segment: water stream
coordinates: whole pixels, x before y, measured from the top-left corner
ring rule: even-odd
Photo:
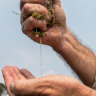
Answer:
[[[41,72],[41,77],[42,75],[43,69],[42,66],[43,68],[42,56],[42,40],[40,36],[40,60]]]

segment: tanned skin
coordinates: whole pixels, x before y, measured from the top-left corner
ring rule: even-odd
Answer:
[[[92,89],[88,87],[92,87],[96,73],[96,56],[91,51],[81,44],[78,41],[71,33],[66,24],[66,17],[64,12],[60,4],[60,0],[52,0],[52,5],[54,10],[55,18],[58,18],[58,20],[61,24],[62,26],[57,25],[59,24],[54,24],[51,28],[47,28],[47,21],[45,20],[37,20],[31,16],[34,11],[40,13],[44,12],[43,13],[45,17],[50,19],[50,15],[48,18],[48,11],[46,7],[45,6],[44,0],[21,0],[20,2],[21,14],[23,14],[27,17],[25,19],[25,17],[21,15],[21,18],[22,30],[24,33],[25,34],[33,40],[39,43],[40,42],[40,38],[35,36],[31,34],[31,31],[35,28],[40,28],[41,30],[46,32],[46,36],[42,37],[42,43],[50,46],[63,57],[74,70],[78,75],[80,78],[84,83],[85,84],[81,84],[80,82],[73,78],[65,76],[57,75],[47,76],[39,78],[30,79],[26,79],[26,77],[22,74],[21,73],[15,74],[17,69],[16,70],[13,68],[9,66],[4,68],[3,71],[4,76],[7,88],[8,91],[10,96],[10,92],[13,93],[18,96],[96,96],[96,92]],[[7,68],[7,73],[11,74],[9,75],[5,74],[6,70]],[[14,73],[17,79],[14,78]],[[9,71],[11,70],[14,70],[14,72]],[[11,82],[9,81],[13,81],[13,83]],[[19,79],[18,77],[19,74]]]
[[[45,3],[43,1],[45,0],[21,0],[21,5],[20,7],[22,11],[21,11],[25,16],[29,16],[26,20],[25,17],[22,16],[21,21],[22,27],[22,31],[33,40],[39,43],[40,42],[40,38],[38,36],[38,38],[36,37],[30,33],[34,27],[40,28],[42,30],[46,32],[46,36],[42,37],[42,43],[50,46],[63,57],[74,70],[78,75],[83,82],[88,86],[92,87],[94,80],[94,79],[96,72],[96,56],[91,51],[81,44],[78,41],[71,33],[66,24],[66,17],[64,12],[61,6],[60,5],[60,0],[53,0],[53,7],[55,15],[55,16],[62,25],[62,26],[57,25],[59,24],[53,24],[55,25],[50,28],[47,28],[46,26],[47,22],[44,20],[45,21],[38,20],[38,21],[36,20],[31,16],[30,15],[35,11],[40,13],[44,12],[43,13],[48,16],[48,11],[44,6]],[[33,23],[34,21],[34,25]]]

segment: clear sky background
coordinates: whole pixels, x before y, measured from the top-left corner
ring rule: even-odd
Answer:
[[[26,36],[22,33],[21,28],[20,21],[20,17],[11,12],[14,11],[18,13],[20,13],[19,6],[19,0],[0,0],[0,69],[1,71],[3,67],[7,65],[16,66],[20,68],[26,68],[30,70],[37,78],[38,76],[39,78],[41,69],[40,68],[40,45],[36,43],[31,40]],[[95,54],[96,52],[96,0],[61,0],[62,6],[65,11],[67,18],[67,24],[70,29],[79,39],[82,43],[92,49]],[[43,74],[60,74],[64,75],[73,76],[74,78],[74,75],[72,71],[68,66],[65,61],[60,59],[56,53],[50,47],[42,45],[43,63]],[[0,72],[0,82],[3,82],[2,74]]]

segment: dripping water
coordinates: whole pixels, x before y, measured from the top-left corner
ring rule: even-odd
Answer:
[[[42,58],[42,40],[40,35],[40,43],[39,41],[40,45],[40,61],[41,71],[41,75],[42,77],[42,72],[43,70],[42,65],[43,67]],[[38,32],[38,29],[36,27],[36,32]]]
[[[42,58],[42,40],[40,36],[40,60],[41,72],[41,77],[42,75],[43,68],[41,67],[43,67]]]

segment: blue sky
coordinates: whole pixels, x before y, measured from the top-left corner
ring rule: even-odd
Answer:
[[[20,17],[11,12],[14,11],[18,13],[20,13],[19,6],[19,0],[1,0],[0,3],[0,44],[0,70],[5,66],[7,65],[16,66],[20,68],[26,68],[30,70],[36,77],[39,77],[40,75],[40,45],[36,43],[31,40],[26,36],[22,33],[21,28],[20,21]],[[79,39],[82,43],[90,48],[94,51],[95,54],[96,50],[96,44],[95,46],[96,38],[95,40],[96,32],[96,0],[61,0],[62,6],[66,14],[67,18],[67,24],[70,29]],[[72,71],[68,66],[65,61],[61,60],[57,54],[48,46],[44,46],[43,44],[42,48],[43,66],[43,74],[60,74],[64,75],[73,76],[74,78],[74,75]],[[3,78],[1,77],[0,77],[0,81],[3,82]],[[1,72],[0,75],[1,76]]]

